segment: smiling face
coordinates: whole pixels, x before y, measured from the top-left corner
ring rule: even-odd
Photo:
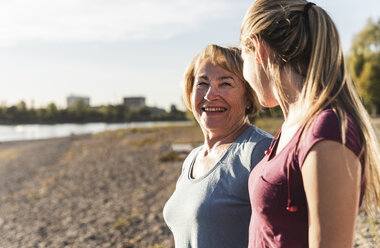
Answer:
[[[191,99],[191,106],[193,114],[203,130],[220,133],[227,132],[235,128],[238,128],[246,123],[247,119],[245,112],[247,106],[250,105],[245,93],[245,88],[242,81],[235,75],[219,66],[215,66],[208,60],[201,63],[195,77]]]

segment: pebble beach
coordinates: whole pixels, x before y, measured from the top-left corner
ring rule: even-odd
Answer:
[[[0,248],[33,248],[52,247],[56,248],[67,247],[73,248],[86,247],[105,247],[128,248],[132,247],[151,248],[174,248],[172,236],[162,217],[163,206],[172,193],[181,170],[182,163],[187,151],[173,151],[173,145],[180,147],[195,147],[202,143],[203,137],[198,127],[187,127],[170,127],[116,130],[93,135],[84,135],[44,140],[8,142],[0,143]],[[380,216],[370,218],[361,210],[357,223],[355,235],[355,247],[379,248],[380,226]]]

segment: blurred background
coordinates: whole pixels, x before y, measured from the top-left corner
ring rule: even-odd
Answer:
[[[174,189],[183,159],[189,149],[179,150],[173,147],[195,147],[203,141],[198,127],[193,125],[191,114],[185,109],[181,94],[181,81],[184,70],[191,59],[209,43],[238,46],[240,27],[244,14],[253,1],[236,0],[41,0],[3,0],[0,4],[0,247],[173,247],[172,237],[162,218],[162,208]],[[367,110],[372,116],[379,135],[380,116],[380,0],[355,0],[314,0],[316,4],[324,8],[336,23],[347,63]],[[361,212],[356,231],[355,247],[378,247],[380,218],[371,217]],[[251,119],[256,125],[273,134],[281,124],[279,109],[266,110],[258,117]]]
[[[169,110],[172,104],[183,110],[180,82],[184,71],[190,60],[209,43],[224,45],[238,45],[240,27],[244,14],[253,1],[241,0],[192,0],[126,0],[14,0],[0,2],[0,80],[2,87],[0,102],[2,106],[16,105],[23,100],[28,108],[42,108],[53,102],[58,108],[67,108],[67,97],[74,95],[89,97],[91,106],[123,103],[123,97],[142,96],[146,98],[146,104]],[[351,0],[316,0],[314,2],[325,9],[335,21],[341,36],[343,48],[346,55],[350,54],[354,38],[368,25],[368,21],[371,17],[373,23],[377,23],[380,16],[380,2],[376,0],[355,1]],[[378,49],[378,42],[373,45],[373,49]]]

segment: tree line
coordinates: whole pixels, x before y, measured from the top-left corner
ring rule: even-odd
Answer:
[[[369,112],[375,115],[380,115],[380,18],[376,21],[369,19],[362,31],[355,36],[353,40],[348,63],[351,75],[352,75],[364,103]]]
[[[127,122],[150,121],[171,121],[186,120],[185,112],[179,111],[173,104],[169,112],[163,110],[159,113],[153,108],[146,106],[137,109],[131,110],[122,105],[107,105],[92,107],[87,106],[83,101],[77,101],[74,105],[67,108],[59,108],[53,103],[48,104],[46,107],[38,108],[28,108],[25,102],[21,100],[18,104],[10,106],[0,106],[0,124],[44,124],[67,123],[104,122],[112,123],[115,122]]]
[[[81,100],[69,108],[58,108],[53,102],[45,107],[36,109],[34,108],[28,108],[25,102],[22,101],[17,104],[9,107],[5,106],[0,106],[0,124],[37,123],[72,123],[95,122],[121,122],[144,121],[168,121],[192,119],[192,114],[180,111],[173,105],[169,112],[157,113],[154,109],[147,106],[134,110],[127,109],[124,105],[106,105],[94,107],[86,106]],[[354,36],[349,56],[347,61],[350,71],[357,86],[358,90],[363,102],[370,113],[376,115],[380,115],[380,17],[377,21],[369,19],[361,32]],[[278,116],[279,108],[274,111],[269,110],[263,111],[264,116]]]

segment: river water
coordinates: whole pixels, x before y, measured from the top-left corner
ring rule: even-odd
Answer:
[[[92,134],[110,130],[137,128],[162,127],[171,126],[185,126],[193,124],[191,121],[179,121],[177,122],[142,122],[120,123],[97,123],[75,124],[64,124],[44,125],[36,124],[14,125],[0,125],[0,142],[11,141],[27,140],[44,139],[62,137],[73,135],[84,134]]]

